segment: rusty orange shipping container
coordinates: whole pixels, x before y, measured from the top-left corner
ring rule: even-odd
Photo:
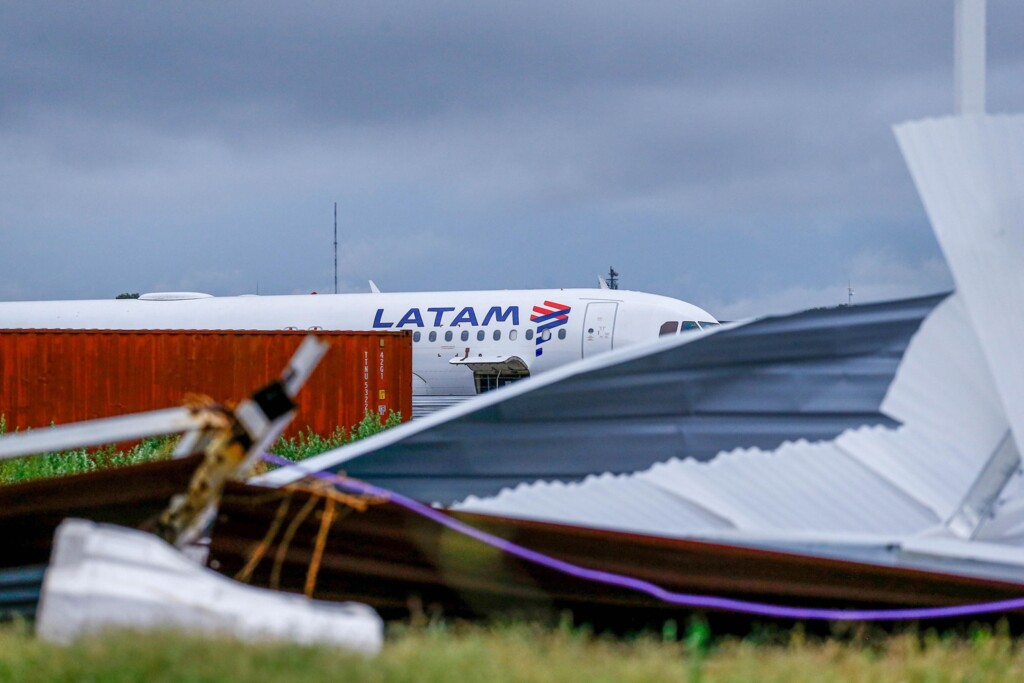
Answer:
[[[5,330],[0,331],[0,414],[6,417],[8,431],[59,424],[170,407],[179,404],[187,393],[205,394],[218,401],[237,401],[279,376],[308,331],[205,331]],[[347,429],[361,421],[367,410],[384,415],[391,411],[400,412],[404,421],[411,417],[412,365],[411,335],[407,332],[322,332],[317,337],[330,343],[330,348],[298,397],[299,410],[286,435],[308,428],[326,436],[338,425]]]

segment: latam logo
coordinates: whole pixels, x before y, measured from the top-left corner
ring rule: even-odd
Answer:
[[[494,322],[509,322],[513,325],[519,325],[519,306],[502,307],[493,305],[482,314],[472,307],[465,307],[458,310],[454,307],[431,307],[425,309],[426,314],[419,308],[410,308],[395,322],[386,320],[384,309],[377,309],[373,325],[374,329],[414,327],[422,328],[431,325],[435,327],[467,325],[472,326],[487,326]]]
[[[538,325],[535,338],[537,358],[543,354],[542,344],[548,341],[552,338],[551,330],[567,324],[571,307],[566,305],[546,300],[542,306],[534,306],[530,320]]]

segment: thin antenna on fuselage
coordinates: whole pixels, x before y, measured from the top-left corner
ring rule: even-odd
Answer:
[[[338,294],[338,276],[337,253],[338,242],[337,239],[337,201],[334,204],[334,293]]]
[[[618,289],[618,277],[619,273],[615,271],[613,267],[610,267],[608,277],[606,281],[609,289],[616,290]]]
[[[980,115],[986,113],[986,0],[955,0],[955,27],[954,84],[955,92],[954,113],[959,116],[966,115]]]

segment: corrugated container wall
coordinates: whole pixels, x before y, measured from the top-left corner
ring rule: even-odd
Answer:
[[[35,428],[180,405],[186,393],[206,394],[218,402],[239,401],[280,374],[308,331],[119,331],[97,330],[0,330],[0,415],[5,416],[8,430]],[[316,334],[331,347],[298,397],[299,411],[286,436],[308,428],[326,436],[339,425],[347,429],[361,421],[367,410],[383,414],[397,410],[405,421],[411,417],[412,367],[411,337],[408,332],[349,332],[325,331]]]

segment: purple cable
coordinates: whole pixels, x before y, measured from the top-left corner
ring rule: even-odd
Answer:
[[[582,567],[536,552],[475,528],[448,516],[429,506],[394,492],[326,471],[312,472],[291,461],[268,453],[263,456],[264,460],[277,465],[297,468],[305,474],[333,483],[348,490],[383,498],[446,527],[519,558],[580,579],[633,590],[647,594],[664,602],[675,605],[731,611],[785,619],[846,621],[915,620],[969,616],[1024,608],[1024,597],[994,602],[944,607],[882,610],[849,610],[806,608],[776,605],[717,597],[672,592],[647,581],[614,573]]]

